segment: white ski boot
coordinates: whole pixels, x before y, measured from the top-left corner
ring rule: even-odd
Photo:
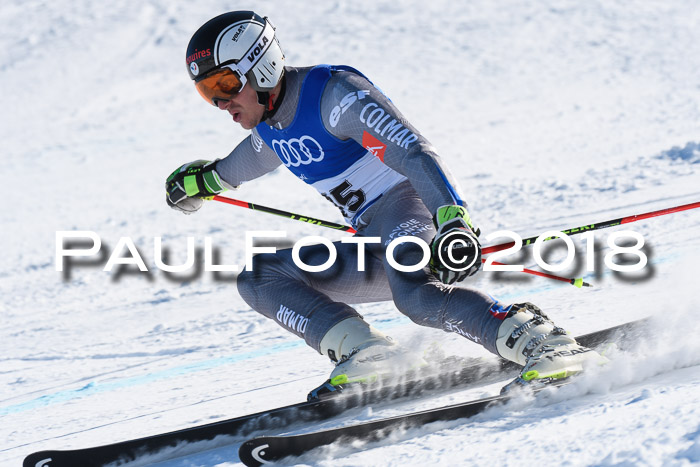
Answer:
[[[362,318],[354,317],[342,321],[330,329],[320,342],[321,353],[328,356],[336,365],[330,376],[330,385],[335,386],[352,383],[374,383],[381,379],[403,375],[413,369],[427,365],[422,357],[401,347],[395,343],[391,337],[387,336],[370,326]]]
[[[584,371],[586,367],[606,364],[608,360],[595,351],[580,345],[561,328],[556,326],[539,308],[530,303],[514,304],[509,314],[499,328],[496,344],[499,355],[523,366],[520,376],[506,387],[506,391],[513,385],[525,385],[536,382],[545,383],[566,378]]]

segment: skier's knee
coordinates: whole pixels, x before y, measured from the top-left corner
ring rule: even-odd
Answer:
[[[282,260],[271,254],[258,255],[253,257],[251,267],[247,268],[238,275],[237,280],[237,287],[240,295],[249,305],[253,306],[257,296],[264,287],[272,285],[279,284],[280,280],[292,277],[287,264]]]
[[[254,295],[255,291],[255,282],[252,271],[244,270],[238,274],[236,283],[239,294],[243,299],[247,303],[250,305],[253,300]]]

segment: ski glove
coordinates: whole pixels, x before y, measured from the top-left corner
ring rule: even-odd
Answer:
[[[166,199],[169,206],[186,214],[190,214],[198,210],[202,205],[204,199],[212,199],[216,195],[230,189],[236,188],[222,181],[216,170],[216,161],[199,160],[185,164],[174,171],[167,179],[165,185],[167,194]]]
[[[467,210],[463,206],[453,205],[447,205],[438,208],[433,220],[437,232],[431,244],[431,254],[430,267],[432,272],[445,284],[451,284],[461,281],[477,272],[481,266],[481,247],[477,237],[481,231],[474,228]]]

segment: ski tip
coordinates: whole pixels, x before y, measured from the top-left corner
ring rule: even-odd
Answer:
[[[23,467],[44,467],[68,465],[70,464],[64,462],[60,454],[55,451],[39,451],[26,456],[23,462]]]
[[[270,464],[274,462],[274,456],[270,456],[268,451],[270,447],[264,438],[256,438],[249,440],[242,444],[239,449],[239,458],[243,464],[249,467],[258,467],[266,464]]]

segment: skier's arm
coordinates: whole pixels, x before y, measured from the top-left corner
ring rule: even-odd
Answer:
[[[182,165],[169,176],[166,182],[166,200],[169,206],[186,214],[194,212],[201,208],[204,199],[208,199],[228,189],[235,189],[243,183],[263,175],[273,170],[281,164],[280,160],[272,150],[267,147],[254,130],[252,134],[242,141],[226,158],[212,162],[201,160]]]
[[[216,170],[221,178],[229,184],[234,186],[238,186],[247,181],[255,179],[272,171],[276,168],[281,165],[281,161],[274,151],[267,146],[259,136],[254,128],[252,134],[239,143],[228,156],[217,162]]]
[[[466,206],[461,190],[452,175],[436,152],[434,148],[403,116],[388,98],[363,77],[354,73],[344,71],[335,73],[327,85],[321,101],[321,112],[327,130],[336,137],[345,140],[351,138],[365,147],[385,145],[383,162],[389,167],[407,177],[430,211],[434,214],[440,206],[451,205],[459,205]]]

